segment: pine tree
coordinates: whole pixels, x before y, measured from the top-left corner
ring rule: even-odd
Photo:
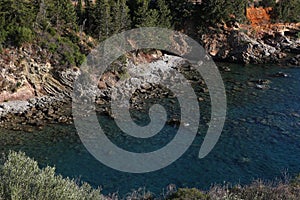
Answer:
[[[47,9],[47,16],[50,20],[51,24],[55,27],[59,29],[68,29],[76,30],[78,29],[77,24],[77,18],[74,6],[72,4],[69,0],[55,0],[57,1],[49,0],[45,0],[46,5]]]
[[[37,11],[35,6],[32,1],[14,0],[2,0],[0,3],[0,27],[1,31],[0,38],[0,42],[4,42],[6,40],[10,41],[19,46],[24,42],[29,42],[33,39],[34,35],[32,29],[34,24]]]
[[[17,0],[1,0],[0,5],[0,14],[1,18],[5,21],[5,25],[8,26],[12,25],[13,26],[17,26],[32,27],[35,19],[36,14],[36,10],[35,7],[31,1]]]
[[[123,30],[129,28],[130,28],[131,23],[129,13],[130,11],[128,6],[127,5],[127,0],[120,0],[120,9],[121,13],[120,17],[120,21],[122,29]]]
[[[142,0],[138,8],[134,14],[134,23],[135,27],[154,27],[158,25],[159,19],[159,14],[158,10],[154,9],[152,9],[148,6],[150,6],[150,0]]]
[[[85,30],[88,34],[92,34],[95,28],[95,23],[94,25],[95,21],[94,10],[95,9],[93,4],[89,1],[91,0],[84,0],[85,7],[84,10],[84,16],[83,14],[84,18],[83,21],[85,21],[86,27],[85,26]]]
[[[220,23],[224,23],[230,20],[232,20],[231,16],[235,16],[235,20],[242,22],[245,20],[245,13],[246,7],[248,3],[248,0],[205,0],[201,5],[199,10],[196,11],[200,13],[201,22],[205,22],[201,25],[203,26],[208,25],[213,26]]]
[[[80,25],[82,24],[84,19],[82,18],[84,18],[83,14],[82,1],[83,0],[78,0],[76,5],[75,9],[77,16],[77,24]]]
[[[129,8],[128,7],[126,4],[126,0],[115,0],[112,4],[111,12],[112,14],[112,33],[118,33],[129,28],[130,26]]]
[[[170,10],[171,11],[172,23],[176,29],[182,29],[183,24],[188,20],[190,20],[195,16],[193,16],[195,9],[195,5],[193,5],[190,1],[184,0],[171,0],[173,1],[169,1],[165,2],[167,3]],[[199,18],[196,19],[199,20]]]
[[[100,41],[110,36],[111,32],[111,28],[112,20],[110,12],[111,11],[111,7],[108,0],[97,0],[96,3],[94,11],[95,19],[95,24],[96,28],[95,29],[95,33]]]
[[[159,11],[159,16],[160,14],[159,18],[158,23],[160,27],[167,28],[171,28],[172,25],[171,24],[172,17],[171,16],[171,12],[165,0],[157,0],[157,4]]]
[[[300,20],[300,0],[280,0],[276,5],[274,11],[274,16],[277,16],[277,20],[281,22],[299,22]]]

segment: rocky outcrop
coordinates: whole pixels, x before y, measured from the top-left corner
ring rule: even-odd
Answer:
[[[286,61],[290,54],[299,54],[300,46],[300,39],[295,37],[297,30],[299,31],[300,25],[295,26],[295,29],[291,37],[286,36],[279,30],[268,30],[268,32],[263,32],[258,33],[253,30],[252,34],[248,29],[243,29],[237,24],[236,24],[230,28],[226,27],[220,28],[221,32],[203,35],[202,40],[205,48],[209,53],[212,56],[217,60],[222,61],[238,63],[244,63],[246,64],[251,63],[255,64],[260,63],[277,63]],[[295,61],[290,63],[296,63]]]
[[[300,66],[300,54],[287,60],[287,64],[295,66]]]
[[[18,129],[19,126],[24,125],[33,125],[37,126],[47,122],[67,122],[70,115],[70,96],[72,89],[74,79],[81,73],[77,67],[73,67],[61,69],[51,63],[47,58],[51,57],[47,52],[36,46],[24,46],[23,48],[17,49],[16,48],[4,49],[0,57],[0,126],[2,127]]]
[[[21,61],[15,62],[10,66],[2,65],[2,75],[6,79],[1,79],[2,84],[6,83],[6,87],[1,88],[0,96],[3,100],[0,104],[0,127],[11,128],[17,130],[21,129],[31,131],[33,126],[40,129],[46,123],[72,123],[71,106],[71,95],[73,91],[74,80],[82,73],[79,68],[75,67],[63,69],[55,69],[49,62],[43,63],[39,63],[32,59],[23,58]],[[123,68],[120,70],[110,69],[104,73],[98,83],[97,88],[93,88],[88,84],[84,90],[77,92],[81,93],[86,92],[96,97],[97,111],[106,114],[111,114],[106,105],[114,98],[111,93],[118,83],[126,87],[119,87],[119,93],[129,96],[133,94],[137,88],[138,93],[143,95],[134,95],[131,100],[134,107],[138,109],[144,99],[154,98],[158,98],[168,93],[168,91],[164,90],[155,83],[159,79],[164,79],[171,76],[172,70],[179,70],[183,67],[187,67],[186,61],[180,57],[163,55],[160,51],[154,51],[147,54],[142,52],[135,54],[126,55],[129,59],[126,63],[114,63],[114,68]],[[22,96],[23,91],[27,92],[28,96]],[[10,89],[19,82],[20,82],[15,89]]]
[[[27,101],[13,101],[5,102],[0,104],[0,127],[17,130],[24,130],[29,132],[33,131],[33,127],[40,129],[47,123],[72,123],[71,112],[71,107],[69,101],[65,97],[61,96],[52,97],[46,96],[42,97],[33,98]]]
[[[54,96],[62,93],[66,94],[71,91],[74,78],[78,75],[79,71],[77,67],[62,69],[55,68],[45,59],[41,56],[47,56],[47,53],[42,52],[36,53],[43,50],[37,49],[34,50],[24,48],[22,49],[5,49],[4,52],[0,58],[0,102],[19,100],[27,100],[36,97],[40,97],[45,95]]]

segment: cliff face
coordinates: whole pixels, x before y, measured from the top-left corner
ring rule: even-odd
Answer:
[[[69,95],[69,91],[71,91],[74,78],[80,74],[80,70],[76,67],[72,67],[61,69],[55,65],[58,61],[52,57],[50,53],[38,46],[32,45],[26,45],[21,48],[10,48],[4,49],[0,56],[0,102],[16,100],[26,100],[35,97],[40,97],[45,95],[54,96],[61,94]],[[260,25],[256,24],[255,27],[248,25],[233,24],[229,26],[224,26],[220,28],[221,31],[213,31],[209,34],[203,35],[202,38],[203,45],[209,54],[217,60],[238,63],[268,63],[266,62],[276,63],[280,62],[291,54],[300,54],[300,38],[295,37],[296,33],[300,31],[300,23],[296,24],[264,24]],[[132,54],[128,58],[132,60],[136,63],[141,62],[150,62],[157,57],[163,56],[154,51],[155,56],[153,58],[149,55],[144,54],[141,52],[137,54]],[[105,80],[101,80],[99,84],[101,88],[106,88],[110,85],[111,79],[118,79],[116,73],[111,75],[107,74]],[[300,65],[299,56],[291,59],[290,63],[294,65]],[[186,49],[182,42],[180,48]]]
[[[54,96],[61,93],[65,93],[72,88],[72,81],[78,73],[78,69],[76,67],[60,70],[55,70],[49,61],[47,61],[48,53],[40,48],[36,46],[27,45],[19,49],[14,48],[4,49],[0,57],[0,102],[15,100],[26,100],[35,97],[40,97],[46,95]]]
[[[296,37],[300,29],[300,23],[296,24],[267,24],[251,26],[252,25],[240,25],[236,23],[229,26],[225,26],[221,28],[221,31],[212,31],[212,33],[203,35],[202,38],[203,44],[205,48],[211,56],[218,60],[223,61],[239,63],[276,63],[283,62],[285,58],[296,54],[300,54],[300,38]],[[295,65],[299,64],[297,61]]]

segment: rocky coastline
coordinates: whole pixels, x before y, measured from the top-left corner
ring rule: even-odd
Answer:
[[[61,123],[72,124],[72,119],[71,97],[74,79],[81,73],[79,68],[74,66],[67,68],[61,69],[52,62],[49,54],[39,47],[29,45],[19,49],[13,48],[4,50],[0,57],[0,127],[16,130],[24,130],[30,132],[36,129],[41,129],[48,123]],[[248,33],[241,31],[242,27],[237,24],[233,24],[230,28],[222,27],[220,32],[216,32],[209,35],[202,35],[201,39],[206,50],[216,61],[246,64],[274,63],[286,66],[300,66],[300,38],[295,36],[300,26],[299,24],[288,29],[284,33],[277,31],[272,32],[253,37]],[[110,115],[110,112],[107,106],[111,100],[111,91],[118,82],[123,82],[126,87],[126,91],[119,91],[122,93],[130,93],[133,88],[137,87],[137,90],[141,97],[135,95],[132,99],[133,106],[138,109],[144,99],[161,97],[168,93],[167,91],[162,91],[159,86],[151,83],[150,79],[167,76],[171,69],[175,70],[189,77],[189,79],[201,84],[205,88],[205,83],[195,76],[187,63],[180,57],[166,55],[159,51],[155,50],[148,53],[137,53],[127,54],[126,63],[119,63],[117,68],[122,68],[121,71],[112,68],[104,73],[98,84],[99,93],[96,96],[97,112]],[[136,78],[141,68],[145,64],[148,66],[143,68],[145,73],[150,75],[142,80]],[[257,83],[258,87],[266,85]],[[224,71],[231,71],[227,67]],[[140,84],[141,80],[145,83]]]
[[[237,23],[233,23],[226,26],[222,26],[217,30],[212,29],[210,34],[205,34],[201,36],[200,40],[203,41],[203,45],[209,54],[217,61],[244,64],[263,64],[270,63],[294,66],[300,65],[300,39],[299,35],[300,29],[300,23],[294,24],[286,24],[270,25],[266,27],[252,27],[249,25],[241,25]]]
[[[141,109],[142,102],[147,99],[166,97],[173,98],[173,96],[165,89],[159,85],[154,83],[157,79],[165,79],[171,76],[174,71],[179,71],[189,78],[199,82],[205,87],[203,80],[193,78],[194,72],[190,70],[188,62],[180,57],[174,56],[164,55],[159,51],[155,51],[151,53],[152,60],[149,64],[149,54],[146,60],[144,55],[138,56],[133,59],[128,61],[126,65],[126,70],[121,73],[111,69],[105,72],[98,83],[98,88],[90,88],[89,93],[94,93],[97,113],[113,117],[109,108],[109,104],[112,98],[112,91],[116,84],[122,84],[123,86],[118,88],[120,93],[129,96],[133,94],[131,101],[134,109]],[[67,69],[60,72],[60,75],[48,73],[46,74],[52,82],[48,82],[38,85],[39,92],[37,97],[28,97],[28,99],[9,100],[5,102],[0,103],[0,127],[8,129],[19,130],[23,130],[28,132],[32,132],[36,129],[42,129],[47,123],[55,123],[72,124],[72,110],[71,99],[73,82],[80,72],[73,69]],[[40,73],[35,73],[37,80],[43,79]],[[140,76],[141,69],[145,76]],[[19,87],[28,87],[25,84]],[[44,90],[47,90],[46,95]],[[36,65],[30,65],[34,67]]]

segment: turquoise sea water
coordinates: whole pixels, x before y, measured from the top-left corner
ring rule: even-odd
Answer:
[[[272,180],[282,177],[286,171],[292,177],[300,172],[300,68],[285,68],[277,66],[242,66],[223,63],[219,66],[227,66],[231,67],[231,72],[221,72],[226,88],[228,103],[228,114],[224,129],[219,141],[211,153],[201,161],[197,156],[207,128],[205,124],[209,116],[209,102],[200,103],[201,118],[199,132],[193,144],[183,156],[171,165],[159,171],[143,174],[134,174],[119,172],[103,165],[91,156],[82,144],[73,125],[50,125],[39,131],[28,133],[5,130],[0,130],[0,152],[6,152],[10,149],[23,151],[35,159],[43,166],[49,165],[56,167],[57,173],[90,183],[95,187],[101,186],[104,193],[118,192],[123,195],[132,190],[143,187],[157,194],[161,193],[163,188],[172,183],[180,187],[196,187],[207,190],[212,184],[221,184],[225,182],[247,184],[256,179]],[[140,152],[152,151],[161,148],[173,138],[177,131],[176,127],[168,125],[156,136],[148,140],[135,140],[121,133],[113,120],[107,117],[101,116],[99,121],[110,139],[124,149]],[[267,79],[271,81],[269,90],[258,90],[251,82],[260,79]],[[136,117],[140,119],[138,123],[143,124],[147,123],[148,117],[142,113],[133,112]],[[270,76],[280,71],[289,74],[287,78],[277,78]],[[163,104],[167,107],[177,107],[166,100]],[[209,100],[204,94],[204,99]],[[174,114],[178,109],[174,109]]]

